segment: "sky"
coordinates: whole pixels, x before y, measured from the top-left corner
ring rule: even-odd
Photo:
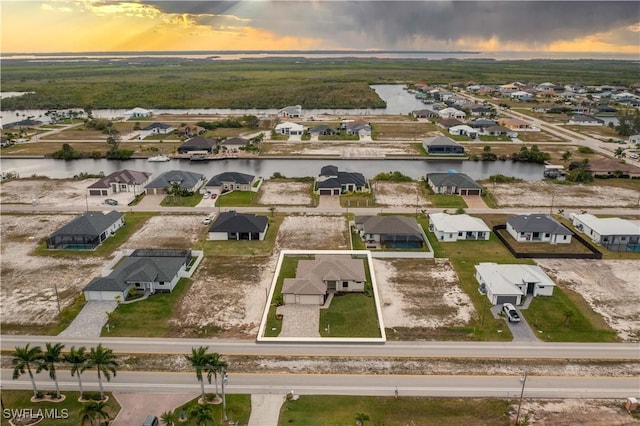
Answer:
[[[63,0],[0,0],[1,53],[164,51],[272,50],[402,50],[454,51],[465,50],[488,52],[507,51],[623,53],[640,56],[640,1],[370,1],[308,0],[286,1],[260,0],[229,1]]]

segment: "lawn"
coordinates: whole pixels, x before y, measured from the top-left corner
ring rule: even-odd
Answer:
[[[219,207],[251,206],[258,206],[258,194],[251,191],[231,191],[226,193],[218,195],[215,206]]]
[[[370,417],[370,422],[364,422],[364,426],[370,425],[401,426],[410,425],[433,426],[452,425],[510,425],[509,417],[510,401],[502,399],[449,398],[405,397],[394,398],[390,397],[355,396],[314,396],[302,395],[296,400],[286,401],[280,411],[279,425],[302,425],[306,426],[353,425],[357,414],[362,413]]]
[[[440,208],[467,208],[468,206],[462,197],[457,195],[434,194],[427,196],[433,207]]]
[[[59,415],[55,418],[45,419],[37,424],[41,426],[76,426],[81,424],[81,411],[84,403],[78,402],[79,392],[67,391],[61,393],[66,397],[64,401],[60,402],[31,402],[30,399],[33,395],[33,391],[2,390],[2,408],[1,425],[10,425],[7,417],[11,412],[8,410],[31,410],[34,414],[39,410]],[[110,393],[105,393],[108,398],[105,410],[111,419],[115,418],[121,408],[117,401]],[[85,391],[85,396],[89,393]]]
[[[207,422],[206,425],[218,425],[222,426],[233,425],[244,425],[248,424],[249,419],[251,412],[251,396],[248,394],[225,394],[227,420],[225,423],[223,419],[223,409],[222,404],[208,404],[211,407],[214,421],[211,423]],[[175,409],[175,412],[179,414],[183,411],[187,417],[187,422],[178,422],[177,425],[192,426],[197,426],[198,424],[194,418],[190,418],[189,414],[192,408],[198,405],[198,397]],[[207,394],[207,398],[215,396],[211,394]]]
[[[168,207],[194,207],[200,203],[203,199],[203,195],[196,192],[192,195],[188,196],[178,196],[168,195],[161,201],[160,205]]]
[[[359,192],[354,192],[340,195],[340,203],[341,207],[374,207],[376,206],[373,194],[372,192],[365,193]]]
[[[109,321],[109,332],[104,326],[101,335],[107,337],[166,337],[171,335],[171,327],[180,327],[180,325],[171,325],[170,321],[175,308],[181,301],[187,293],[193,282],[188,279],[182,277],[171,293],[158,293],[145,300],[129,304],[120,304],[113,313]]]
[[[283,259],[277,280],[267,318],[267,321],[265,329],[265,337],[278,337],[280,333],[282,325],[282,320],[276,318],[277,301],[282,299],[282,286],[285,278],[295,278],[297,263],[299,259],[308,259],[311,257],[303,257],[285,256]]]
[[[420,139],[424,138],[434,131],[438,129],[434,124],[423,122],[409,122],[405,123],[373,123],[373,139],[391,139],[395,138],[406,139]]]
[[[332,300],[329,309],[320,309],[320,336],[328,338],[344,337],[353,338],[377,338],[381,337],[379,324],[376,313],[375,299],[370,289],[371,296],[361,293],[351,293],[339,295],[335,295]],[[366,287],[371,289],[371,284],[367,282]]]
[[[517,253],[546,253],[550,254],[565,253],[575,253],[588,254],[592,253],[587,247],[576,239],[573,237],[570,243],[564,243],[552,244],[544,242],[517,242],[506,229],[497,231],[499,232]]]

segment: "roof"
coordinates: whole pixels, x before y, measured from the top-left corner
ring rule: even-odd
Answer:
[[[514,215],[507,218],[507,223],[513,227],[516,232],[541,232],[559,235],[572,235],[572,232],[566,227],[549,216],[544,214],[534,214],[532,215]]]
[[[205,138],[201,136],[196,136],[186,141],[179,146],[179,150],[187,148],[202,149],[210,149],[218,144],[218,139],[211,139]]]
[[[475,268],[481,276],[494,295],[523,295],[523,292],[515,284],[535,283],[546,286],[555,286],[555,284],[546,274],[540,266],[535,265],[513,264],[504,264],[502,265],[490,262],[475,264]]]
[[[313,133],[322,133],[328,131],[338,132],[336,128],[325,125],[319,125],[309,130],[311,131],[308,132]]]
[[[195,187],[199,180],[205,179],[203,174],[179,170],[173,170],[162,173],[145,187],[148,188],[168,188],[173,182],[178,182],[181,189],[190,189]]]
[[[598,234],[603,236],[618,235],[640,235],[640,224],[627,220],[619,218],[599,218],[590,214],[575,214],[573,217],[583,223]]]
[[[280,113],[285,112],[289,114],[296,114],[300,115],[302,112],[302,106],[300,105],[295,105],[293,106],[287,106],[279,110]]]
[[[444,136],[437,136],[437,137],[426,139],[422,142],[427,146],[461,146],[461,145],[452,139],[448,137]]]
[[[457,125],[464,124],[464,123],[457,119],[453,118],[447,118],[436,121],[438,122],[436,123],[441,126],[446,128],[451,127]]]
[[[68,223],[60,228],[51,235],[51,237],[62,235],[83,235],[98,236],[123,217],[123,214],[114,210],[108,213],[104,214],[100,212],[87,212]]]
[[[354,259],[349,255],[316,255],[316,258],[312,260],[299,260],[297,266],[295,279],[284,279],[283,284],[282,293],[305,294],[326,294],[326,286],[325,281],[366,281],[366,277],[363,259]]]
[[[142,130],[147,130],[160,129],[165,130],[174,128],[173,127],[173,126],[163,123],[157,122],[155,122],[143,128]]]
[[[225,145],[246,145],[249,141],[250,140],[238,137],[233,137],[223,140],[221,143]]]
[[[428,217],[436,230],[449,233],[455,233],[464,231],[477,232],[490,232],[489,228],[482,219],[470,216],[466,214],[455,215],[451,215],[444,213],[431,213]]]
[[[150,110],[139,107],[136,107],[132,109],[124,112],[124,115],[145,114],[151,114],[152,111]]]
[[[339,188],[343,185],[350,184],[354,184],[358,186],[366,186],[366,179],[363,174],[356,172],[339,172],[336,166],[329,165],[321,168],[321,170],[318,181],[318,188]]]
[[[100,179],[96,182],[87,188],[109,188],[111,183],[120,183],[136,185],[140,185],[145,183],[151,175],[151,173],[128,170],[123,170],[114,172]]]
[[[435,187],[446,186],[455,186],[459,188],[463,188],[482,189],[480,185],[475,182],[475,181],[465,174],[461,173],[428,173],[426,176],[427,181],[431,181]]]
[[[256,176],[237,172],[223,172],[223,173],[213,176],[205,186],[220,186],[226,182],[231,182],[239,184],[251,184]]]
[[[399,216],[358,216],[354,219],[356,224],[362,224],[364,232],[371,234],[393,234],[418,235],[422,238],[422,229],[415,219],[411,217]]]
[[[627,163],[621,163],[619,160],[607,158],[596,158],[598,159],[591,160],[588,165],[589,169],[594,173],[603,172],[613,172],[620,171],[635,174],[633,175],[640,174],[640,168],[631,164]]]
[[[502,133],[511,133],[514,131],[513,130],[503,126],[497,125],[493,125],[486,128],[485,131],[491,133],[501,132]]]
[[[233,211],[220,213],[211,225],[208,232],[240,233],[255,232],[265,232],[268,222],[268,218],[265,216],[258,216],[254,214],[243,214]]]
[[[574,122],[593,122],[604,123],[604,120],[591,116],[587,115],[581,115],[583,114],[579,115],[575,115],[571,117],[569,121]]]
[[[292,122],[284,122],[277,125],[276,125],[275,129],[278,130],[284,128],[286,128],[298,130],[303,130],[304,126],[301,124],[296,123]]]

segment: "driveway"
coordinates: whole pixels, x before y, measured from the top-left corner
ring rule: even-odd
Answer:
[[[272,426],[278,424],[280,409],[285,399],[285,395],[279,394],[274,395],[268,394],[251,394],[251,413],[248,426]]]
[[[107,321],[107,312],[111,312],[116,309],[117,305],[116,301],[88,301],[70,325],[58,335],[68,337],[99,337],[103,328]]]
[[[499,314],[502,308],[501,304],[490,308],[495,318],[501,318],[503,319],[509,328],[513,336],[513,342],[539,342],[540,340],[536,335],[527,322],[523,314],[520,312],[521,321],[517,323],[510,322],[504,317],[500,317]],[[523,305],[515,307],[519,311],[526,310],[528,307],[533,297],[529,296]]]
[[[161,394],[139,393],[128,393],[118,392],[113,394],[121,406],[121,410],[115,420],[112,424],[116,426],[122,426],[141,425],[148,415],[156,415],[159,419],[163,412],[170,411],[199,396],[196,394]]]
[[[282,305],[277,308],[277,313],[282,314],[283,318],[282,328],[279,337],[320,337],[319,330],[319,311],[320,307],[316,305]]]

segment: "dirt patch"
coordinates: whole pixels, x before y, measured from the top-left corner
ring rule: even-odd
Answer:
[[[260,193],[258,202],[263,205],[283,205],[308,206],[312,204],[311,187],[312,183],[290,181],[268,180],[263,182],[260,188]]]
[[[340,215],[303,215],[294,216],[286,216],[279,230],[277,242],[278,247],[284,249],[338,250],[343,250],[350,249],[348,229],[346,221],[344,217]]]
[[[597,426],[606,426],[640,424],[638,420],[633,418],[623,407],[622,402],[614,402],[607,400],[566,399],[564,400],[542,401],[524,401],[521,410],[521,419],[526,417],[530,420],[527,424],[563,426],[581,424]],[[513,407],[514,414],[514,421],[517,410],[517,405]]]
[[[372,190],[376,204],[385,206],[396,207],[401,207],[416,206],[416,203],[421,208],[432,205],[424,196],[420,186],[424,184],[420,182],[406,182],[398,183],[383,181],[374,181]]]
[[[187,249],[192,247],[205,232],[206,226],[202,224],[202,215],[164,215],[160,214],[152,217],[122,245],[121,249],[163,248],[174,248]]]
[[[373,263],[380,292],[382,311],[385,327],[420,327],[433,328],[467,324],[476,313],[469,298],[460,287],[458,278],[448,259],[402,259],[388,260],[374,259]]]
[[[561,185],[545,182],[520,182],[505,184],[489,184],[486,189],[493,194],[498,205],[504,207],[542,207],[546,206],[561,207],[625,207],[630,206],[637,207],[638,203],[639,191],[631,189],[606,186],[566,185]]]
[[[3,323],[30,324],[51,324],[57,320],[58,310],[54,283],[55,283],[62,308],[72,304],[76,296],[88,282],[91,277],[98,276],[105,262],[102,257],[59,257],[36,256],[30,254],[37,246],[39,242],[61,226],[72,220],[76,216],[59,214],[51,215],[11,215],[3,214],[1,222],[2,246],[0,250],[1,306],[1,319]]]
[[[638,292],[638,260],[613,260],[541,259],[536,261],[554,276],[558,282],[581,294],[594,311],[601,315],[605,320],[618,334],[622,340],[640,342],[640,292]]]
[[[372,145],[363,145],[363,142],[353,142],[322,141],[318,142],[291,143],[275,142],[271,142],[267,145],[262,145],[267,149],[268,155],[296,155],[319,156],[353,157],[368,158],[383,158],[387,156],[414,156],[421,155],[414,143],[388,143]]]

